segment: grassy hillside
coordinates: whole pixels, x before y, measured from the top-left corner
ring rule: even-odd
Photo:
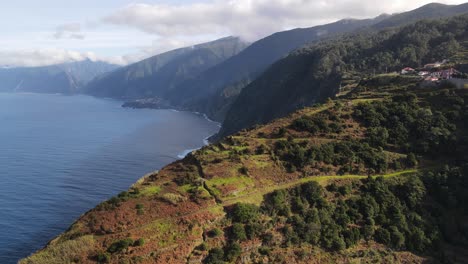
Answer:
[[[468,145],[468,90],[445,87],[419,89],[417,79],[395,76],[379,76],[363,82],[345,96],[333,101],[300,110],[288,116],[247,131],[243,131],[193,153],[189,156],[143,178],[129,190],[101,204],[81,217],[64,233],[49,243],[45,248],[20,263],[302,263],[359,263],[363,262],[414,263],[440,262],[465,263],[468,259],[466,252],[468,237],[467,215],[468,191],[467,149]]]
[[[466,55],[466,47],[468,23],[468,14],[448,19],[426,20],[399,28],[386,29],[379,32],[363,32],[346,35],[338,39],[332,39],[315,44],[297,51],[276,63],[261,76],[243,90],[228,112],[221,131],[220,135],[225,136],[256,124],[261,124],[286,115],[300,108],[312,105],[338,93],[340,85],[345,85],[350,81],[358,81],[364,77],[370,75],[395,71],[399,72],[405,66],[416,68],[428,63],[450,58],[454,63],[467,60],[456,56]]]

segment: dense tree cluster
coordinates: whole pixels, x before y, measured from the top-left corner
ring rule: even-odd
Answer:
[[[259,249],[260,255],[269,255],[272,247],[297,247],[304,243],[322,248],[329,251],[340,251],[365,241],[375,241],[395,250],[406,250],[422,254],[430,254],[442,261],[447,257],[443,250],[450,244],[462,247],[468,246],[468,226],[464,224],[468,211],[468,164],[463,167],[446,167],[436,171],[429,171],[402,178],[369,177],[364,180],[338,184],[333,183],[324,188],[316,182],[309,182],[293,188],[277,190],[266,196],[260,208],[254,205],[239,203],[230,208],[228,216],[232,223],[227,233],[227,242],[224,247],[211,249],[203,263],[222,263],[235,261],[242,253],[241,243],[248,240],[261,239],[264,243]],[[281,240],[277,237],[274,233],[281,233]]]
[[[454,145],[456,125],[448,118],[446,113],[437,110],[428,106],[423,107],[418,104],[416,95],[410,93],[402,95],[395,96],[390,100],[361,104],[357,106],[354,112],[355,117],[363,123],[368,129],[368,141],[371,146],[378,147],[385,147],[389,144],[396,146],[400,149],[407,152],[415,152],[423,154],[432,152],[437,153],[444,150],[450,151]]]
[[[297,169],[303,169],[307,164],[313,167],[322,168],[321,163],[331,165],[339,168],[338,171],[340,174],[351,173],[384,173],[390,167],[393,169],[400,169],[408,164],[405,159],[390,160],[382,149],[370,146],[368,143],[355,140],[343,141],[338,141],[326,143],[319,146],[308,146],[307,142],[296,142],[281,140],[276,142],[274,151],[277,156],[286,163],[287,168],[293,171]]]
[[[231,227],[232,231],[228,237],[230,241],[224,249],[216,248],[210,251],[205,263],[222,263],[216,261],[234,261],[241,253],[238,242],[261,237],[263,244],[260,254],[268,255],[270,251],[269,247],[275,244],[272,232],[278,232],[283,235],[280,243],[282,247],[296,247],[304,243],[317,246],[330,251],[337,251],[349,248],[363,241],[376,241],[396,250],[407,250],[419,253],[429,253],[444,259],[442,244],[463,243],[468,240],[468,228],[463,223],[468,211],[468,165],[463,168],[447,167],[438,171],[426,172],[404,178],[368,178],[364,180],[338,186],[334,183],[324,188],[314,181],[289,189],[277,190],[267,195],[260,209],[253,205],[241,204],[235,205],[236,214],[231,214],[230,218],[233,222]],[[258,224],[259,219],[270,219],[268,223]],[[249,215],[249,220],[245,218],[235,218],[237,213],[243,216]]]
[[[296,55],[302,56],[306,54],[311,58],[315,58],[314,63],[315,68],[314,75],[319,79],[331,74],[341,74],[355,72],[366,74],[379,73],[391,71],[399,71],[402,66],[421,67],[427,63],[450,58],[459,52],[461,46],[460,42],[465,40],[466,30],[468,26],[468,16],[464,15],[448,19],[434,20],[425,20],[399,28],[394,28],[381,31],[377,35],[373,32],[364,32],[342,37],[341,41],[325,41],[319,44],[297,51]]]
[[[316,115],[312,116],[303,116],[293,121],[291,128],[297,131],[306,131],[312,134],[312,135],[316,135],[320,133],[340,133],[343,129],[342,125],[337,122],[327,122],[324,116]]]

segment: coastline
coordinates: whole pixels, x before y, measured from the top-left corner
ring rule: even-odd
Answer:
[[[186,157],[186,156],[194,151],[198,150],[204,147],[204,146],[208,146],[210,143],[209,139],[218,134],[221,128],[222,128],[222,124],[213,120],[209,119],[209,118],[206,114],[198,112],[194,112],[186,111],[192,113],[199,115],[202,115],[206,120],[212,123],[215,123],[219,128],[217,132],[203,139],[203,146],[199,147],[201,148],[191,149],[187,149],[176,156],[180,159],[182,159]],[[173,111],[181,112],[181,111],[174,109],[169,109]]]
[[[165,157],[159,162],[153,163],[160,157],[152,155],[148,160],[151,160],[151,168],[147,171],[145,166],[136,173],[134,178],[131,182],[127,182],[123,188],[119,189],[119,191],[127,190],[130,186],[138,182],[141,176],[145,177],[149,172],[151,173],[156,168],[163,167],[176,160],[182,159],[191,152],[195,150],[203,147],[209,143],[207,139],[211,135],[217,133],[219,130],[220,124],[211,120],[202,114],[188,111],[180,111],[173,109],[155,109],[164,111],[156,111],[158,112],[162,112],[166,111],[166,113],[162,113],[162,116],[170,117],[175,116],[180,116],[173,113],[172,114],[166,110],[177,112],[185,112],[188,114],[181,114],[181,116],[185,116],[185,119],[168,119],[173,121],[168,123],[174,124],[178,123],[182,125],[174,125],[174,127],[179,128],[178,133],[172,134],[172,138],[177,135],[187,135],[181,137],[180,140],[177,139],[170,141],[172,145],[175,144],[180,147],[167,149],[168,155],[161,155],[161,157]],[[91,96],[84,94],[76,94],[77,97],[87,97],[89,102],[94,102],[93,98],[104,101],[104,105],[111,105],[110,109],[118,112],[122,101],[114,98],[106,98]],[[39,251],[48,245],[55,239],[65,232],[66,232],[66,228],[51,236],[42,236],[45,238],[51,238],[50,240],[46,240],[36,247],[32,251],[27,250],[28,254],[32,254],[38,250]],[[38,95],[45,96],[49,95],[53,98],[58,97],[67,96],[69,95],[57,94],[27,93],[3,93],[13,95],[17,94]],[[74,217],[71,223],[78,221],[81,217],[89,211],[95,208],[94,204],[79,213],[76,218]],[[199,135],[197,123],[203,124],[202,127],[206,127],[209,129]],[[159,114],[154,114],[150,111],[142,111],[143,116],[147,115],[154,116],[154,115],[159,116]],[[46,108],[50,108],[47,104],[43,103],[47,101],[39,100],[39,106]],[[155,140],[155,144],[159,144],[158,142],[163,142],[165,141],[156,135],[152,136],[160,139]],[[124,113],[124,118],[134,111],[127,111],[119,110]],[[168,128],[164,125],[162,126],[155,123],[154,127],[158,127]],[[18,251],[16,246],[12,246],[12,252]],[[106,200],[108,198],[98,199],[100,200],[96,204],[100,203]],[[117,125],[121,123],[122,118],[118,118],[119,121],[114,123]],[[62,98],[57,98],[53,100],[62,101]],[[132,114],[134,115],[132,116],[139,115],[138,111]],[[3,263],[10,263],[11,259],[6,261],[7,262],[1,261]],[[66,186],[71,186],[70,181],[68,181]],[[185,141],[186,138],[192,138],[192,140]],[[74,111],[79,111],[79,108],[74,108]],[[184,120],[194,120],[189,122],[185,122]],[[135,164],[133,163],[130,156],[130,162],[128,163]],[[151,136],[150,132],[145,134]],[[143,137],[138,136],[137,138],[141,139]],[[75,192],[74,189],[68,192]],[[71,95],[68,97],[73,97],[76,95]],[[115,153],[110,151],[106,153]],[[73,171],[71,168],[67,171]],[[98,186],[104,186],[102,183]],[[67,224],[65,228],[70,227]],[[135,121],[135,118],[130,119]],[[109,103],[113,101],[116,103]],[[117,129],[116,130],[121,131],[121,129]],[[107,146],[112,144],[106,144]],[[121,152],[125,154],[125,151]],[[93,161],[95,159],[89,159]],[[81,171],[80,169],[75,171]],[[170,130],[164,129],[168,131]],[[151,140],[150,136],[149,140]]]

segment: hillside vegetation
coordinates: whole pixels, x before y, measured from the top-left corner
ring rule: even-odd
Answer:
[[[295,50],[307,45],[311,45],[323,40],[341,41],[340,35],[359,32],[375,32],[379,30],[406,25],[422,19],[436,19],[445,18],[468,12],[468,4],[455,5],[429,4],[404,13],[390,15],[384,14],[371,19],[344,19],[328,24],[305,28],[299,28],[276,33],[259,40],[242,50],[240,49],[231,57],[227,56],[215,63],[209,51],[191,53],[191,47],[168,52],[130,66],[120,71],[100,78],[87,88],[86,92],[94,95],[118,98],[124,98],[131,101],[124,106],[142,108],[173,108],[204,113],[211,119],[222,122],[243,89],[265,73],[276,62],[287,56]],[[289,108],[282,106],[274,116],[276,118],[292,112],[303,106],[309,106],[315,101],[321,101],[338,88],[339,84],[336,79],[330,79],[329,83],[319,83],[315,86],[308,86],[314,90],[321,89],[320,93],[313,91],[304,96],[303,91],[297,92],[291,96],[301,96],[301,100],[297,101],[290,98],[290,102],[285,103]],[[232,113],[222,134],[226,135],[250,126],[256,122],[237,121],[232,119]],[[271,121],[271,115],[262,111],[258,120],[262,122]],[[241,102],[236,104],[233,111],[237,111],[239,106],[246,102],[243,96]],[[251,113],[247,113],[243,119],[252,119]],[[170,66],[164,66],[167,61],[171,61]],[[272,81],[271,76],[262,80]],[[254,96],[264,96],[263,92]],[[291,65],[294,70],[297,65]],[[274,78],[273,85],[278,80]]]
[[[227,111],[235,100],[242,89],[264,72],[269,66],[289,53],[307,44],[335,36],[341,33],[350,32],[370,26],[383,20],[386,17],[378,17],[374,19],[352,20],[342,20],[328,24],[307,28],[299,28],[275,33],[257,41],[235,56],[211,68],[192,78],[187,79],[164,96],[175,106],[182,108],[205,113],[212,118],[216,120],[222,121]]]
[[[399,28],[386,29],[379,32],[364,31],[321,42],[296,51],[276,63],[260,77],[243,90],[228,112],[219,136],[226,136],[248,127],[258,124],[262,124],[283,116],[303,107],[312,105],[334,95],[338,93],[340,86],[344,86],[351,82],[359,82],[362,78],[375,74],[398,71],[407,66],[415,68],[421,67],[428,63],[451,58],[453,63],[460,62],[457,56],[462,53],[466,55],[467,46],[468,14],[447,19],[433,20],[425,20]],[[466,64],[466,56],[462,59]]]
[[[49,243],[47,247],[20,263],[365,263],[375,262],[398,263],[467,263],[468,257],[465,250],[468,246],[468,168],[467,164],[468,130],[468,89],[456,89],[444,84],[435,88],[418,88],[419,80],[411,77],[383,75],[367,79],[344,97],[297,111],[291,115],[234,135],[194,152],[189,156],[143,178],[129,190],[101,204],[81,217],[64,233]]]

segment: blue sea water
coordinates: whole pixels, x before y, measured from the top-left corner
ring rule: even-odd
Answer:
[[[120,108],[121,102],[84,96],[74,96],[31,94],[0,94],[0,264],[15,263],[20,259],[43,247],[48,241],[65,230],[75,219],[102,201],[126,189],[144,174],[156,170],[186,154],[187,150],[199,148],[204,144],[204,139],[218,131],[219,126],[200,115],[192,113],[167,110],[139,110]]]

